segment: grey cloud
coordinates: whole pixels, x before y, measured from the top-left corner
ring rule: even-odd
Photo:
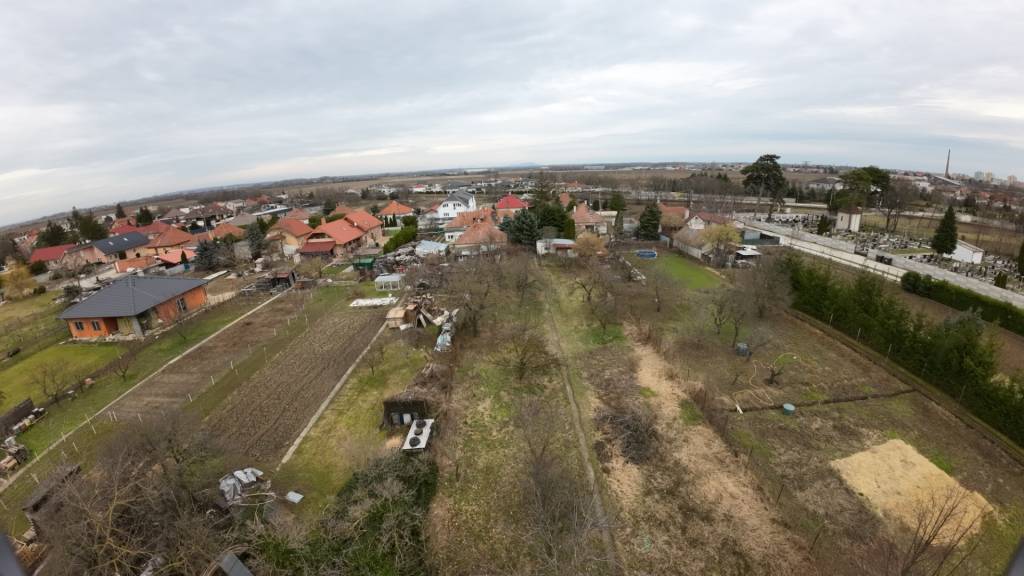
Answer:
[[[0,24],[0,72],[6,80],[0,98],[0,224],[56,210],[200,186],[289,177],[533,161],[538,162],[752,158],[768,150],[785,159],[940,169],[946,146],[954,147],[954,168],[1022,174],[1024,75],[1016,36],[1024,11],[1019,2],[741,1],[654,2],[562,1],[492,2],[218,2],[44,1],[6,4]]]

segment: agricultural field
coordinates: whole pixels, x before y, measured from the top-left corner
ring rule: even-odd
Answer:
[[[381,456],[402,438],[381,427],[383,399],[404,390],[427,360],[429,348],[415,345],[393,331],[383,333],[345,385],[330,403],[298,447],[293,456],[274,476],[274,482],[286,489],[304,494],[304,500],[295,512],[303,522],[308,523],[318,518],[353,474],[373,459]]]
[[[875,561],[891,548],[889,543],[913,530],[907,518],[917,518],[925,508],[940,509],[954,500],[985,503],[957,510],[966,517],[981,511],[967,537],[978,546],[966,564],[985,573],[1002,570],[1024,528],[1024,466],[982,435],[924,396],[876,360],[847,345],[820,326],[801,319],[776,305],[769,308],[763,318],[750,311],[735,324],[726,321],[716,329],[714,318],[719,307],[743,302],[753,271],[738,271],[716,291],[686,291],[663,320],[629,333],[637,336],[633,354],[646,359],[638,373],[657,397],[670,399],[663,416],[676,412],[681,422],[691,422],[673,435],[680,443],[704,445],[703,420],[724,444],[732,482],[748,477],[771,521],[787,528],[791,558],[803,558],[817,572],[834,574],[881,573]],[[921,479],[887,497],[870,493],[865,484],[895,485],[912,478]],[[686,477],[699,485],[712,470],[697,460]],[[753,353],[749,359],[735,353],[734,343],[746,343]],[[793,416],[782,415],[783,402],[797,406]],[[697,516],[722,512],[696,509]],[[657,353],[658,360],[645,353],[644,346]],[[774,295],[784,303],[785,294]]]
[[[731,451],[704,421],[700,410],[683,392],[679,370],[668,365],[650,346],[640,343],[637,331],[624,314],[619,325],[605,329],[606,338],[592,338],[595,319],[583,291],[569,289],[568,277],[579,275],[580,271],[551,269],[553,320],[562,336],[564,359],[575,373],[589,437],[614,516],[618,561],[627,573],[651,573],[671,566],[678,573],[775,573],[787,566],[799,573],[811,566],[798,541],[778,526],[779,516],[761,499],[754,480],[748,472],[734,466]],[[632,299],[640,293],[620,293],[619,298]]]
[[[301,326],[305,316],[315,315],[308,328],[283,343],[275,354],[272,350],[265,353],[273,357],[241,383],[207,416],[206,421],[211,434],[232,452],[246,455],[255,463],[266,466],[277,463],[337,382],[353,364],[383,324],[385,308],[355,309],[349,307],[349,292],[343,288],[329,287],[318,290],[313,302],[306,306],[302,316],[296,315],[290,319]],[[277,329],[287,328],[279,325],[283,315],[276,315]]]
[[[467,313],[480,321],[464,323],[456,354],[458,363],[450,394],[441,416],[445,425],[434,450],[439,470],[438,490],[430,510],[428,539],[434,571],[446,574],[480,574],[498,567],[509,573],[594,574],[610,573],[614,564],[613,538],[604,521],[606,510],[600,488],[588,480],[593,458],[588,444],[574,429],[574,407],[587,401],[577,397],[572,370],[563,365],[556,334],[545,319],[546,303],[539,297],[551,289],[527,255],[505,260],[502,271],[486,260],[466,263],[457,270],[461,277],[482,279],[471,291],[477,307]],[[526,368],[516,357],[530,364]]]
[[[82,390],[73,400],[65,400],[50,407],[47,417],[18,437],[19,442],[27,445],[35,460],[27,471],[2,487],[0,521],[6,527],[13,527],[11,533],[18,534],[25,527],[25,520],[20,511],[21,504],[36,485],[36,480],[43,480],[49,471],[63,462],[81,462],[88,465],[102,448],[105,442],[125,420],[124,416],[140,418],[142,413],[121,413],[116,423],[111,413],[98,414],[103,408],[137,384],[146,380],[136,391],[145,389],[150,382],[187,365],[186,359],[203,350],[204,346],[165,368],[168,362],[196,345],[259,303],[259,299],[237,298],[206,311],[187,321],[180,330],[171,331],[147,342],[145,347],[135,351],[124,375],[105,373],[90,387]],[[66,437],[67,441],[50,451],[46,450]],[[120,402],[110,412],[117,413],[120,408]],[[133,396],[129,395],[124,398],[125,404]],[[89,346],[75,344],[67,346]]]

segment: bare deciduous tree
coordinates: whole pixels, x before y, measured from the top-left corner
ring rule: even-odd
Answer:
[[[63,398],[65,390],[70,383],[70,379],[64,367],[56,364],[44,364],[33,374],[32,379],[34,386],[43,393],[43,395],[53,403],[57,403]]]
[[[132,340],[123,345],[124,350],[110,365],[112,371],[119,376],[123,381],[127,380],[128,373],[135,361],[138,354],[144,346],[142,342],[138,340]]]
[[[47,542],[52,553],[47,567],[60,574],[138,574],[150,565],[156,574],[201,574],[230,540],[230,522],[216,514],[207,513],[213,508],[211,498],[221,471],[206,465],[216,459],[208,443],[196,441],[189,431],[195,426],[173,419],[131,426],[101,457],[94,471],[69,481],[55,492],[53,504],[44,509],[42,521],[47,529]]]
[[[974,568],[970,566],[970,561],[979,543],[973,536],[988,514],[971,503],[969,492],[962,488],[956,487],[933,496],[919,505],[908,533],[889,538],[881,535],[873,540],[863,556],[861,566],[867,574],[878,576],[947,576],[972,573]]]
[[[503,351],[496,363],[511,372],[517,384],[521,385],[529,381],[540,378],[552,372],[559,364],[559,358],[549,351],[542,335],[536,326],[528,320],[522,320],[511,325],[503,339],[506,344]]]
[[[605,562],[599,550],[598,530],[602,528],[594,497],[571,465],[565,447],[559,443],[559,428],[565,421],[552,404],[539,397],[528,397],[518,408],[514,416],[517,430],[521,433],[526,451],[519,474],[518,508],[522,514],[521,524],[517,532],[524,545],[541,564],[539,574],[577,574],[590,573]]]

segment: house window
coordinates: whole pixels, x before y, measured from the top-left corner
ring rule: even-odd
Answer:
[[[184,313],[188,311],[187,304],[185,298],[179,298],[176,302],[177,308],[180,313]]]
[[[77,321],[73,323],[76,331],[80,331],[78,332],[84,331],[84,323],[80,321]]]
[[[91,326],[94,331],[100,331],[101,327],[99,322],[94,320],[95,321],[91,321]]]

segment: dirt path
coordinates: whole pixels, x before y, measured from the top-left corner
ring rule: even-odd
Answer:
[[[260,462],[276,462],[288,448],[332,389],[363,351],[383,322],[384,309],[352,309],[346,306],[339,306],[332,309],[313,326],[294,339],[264,367],[243,383],[207,418],[207,425],[217,438],[236,451]]]
[[[563,337],[559,330],[554,314],[547,314],[550,338],[556,349],[557,354],[562,360],[559,370],[563,383],[566,396],[572,408],[572,419],[578,450],[591,492],[594,496],[594,504],[597,523],[601,531],[602,540],[608,564],[613,570],[622,565],[608,518],[607,509],[602,492],[597,483],[595,471],[590,456],[590,441],[582,425],[582,413],[574,393],[570,372],[570,358],[563,349],[562,343]]]
[[[686,469],[692,492],[700,507],[713,510],[713,523],[721,526],[723,534],[732,534],[737,544],[743,547],[747,557],[756,560],[756,573],[783,573],[789,571],[800,574],[815,573],[814,568],[803,547],[779,522],[778,516],[761,497],[755,480],[747,469],[735,459],[723,440],[705,423],[685,425],[680,419],[680,402],[688,398],[681,384],[667,379],[669,366],[651,347],[634,342],[633,347],[638,366],[637,384],[656,393],[652,403],[659,415],[659,427],[667,443],[667,454]]]

